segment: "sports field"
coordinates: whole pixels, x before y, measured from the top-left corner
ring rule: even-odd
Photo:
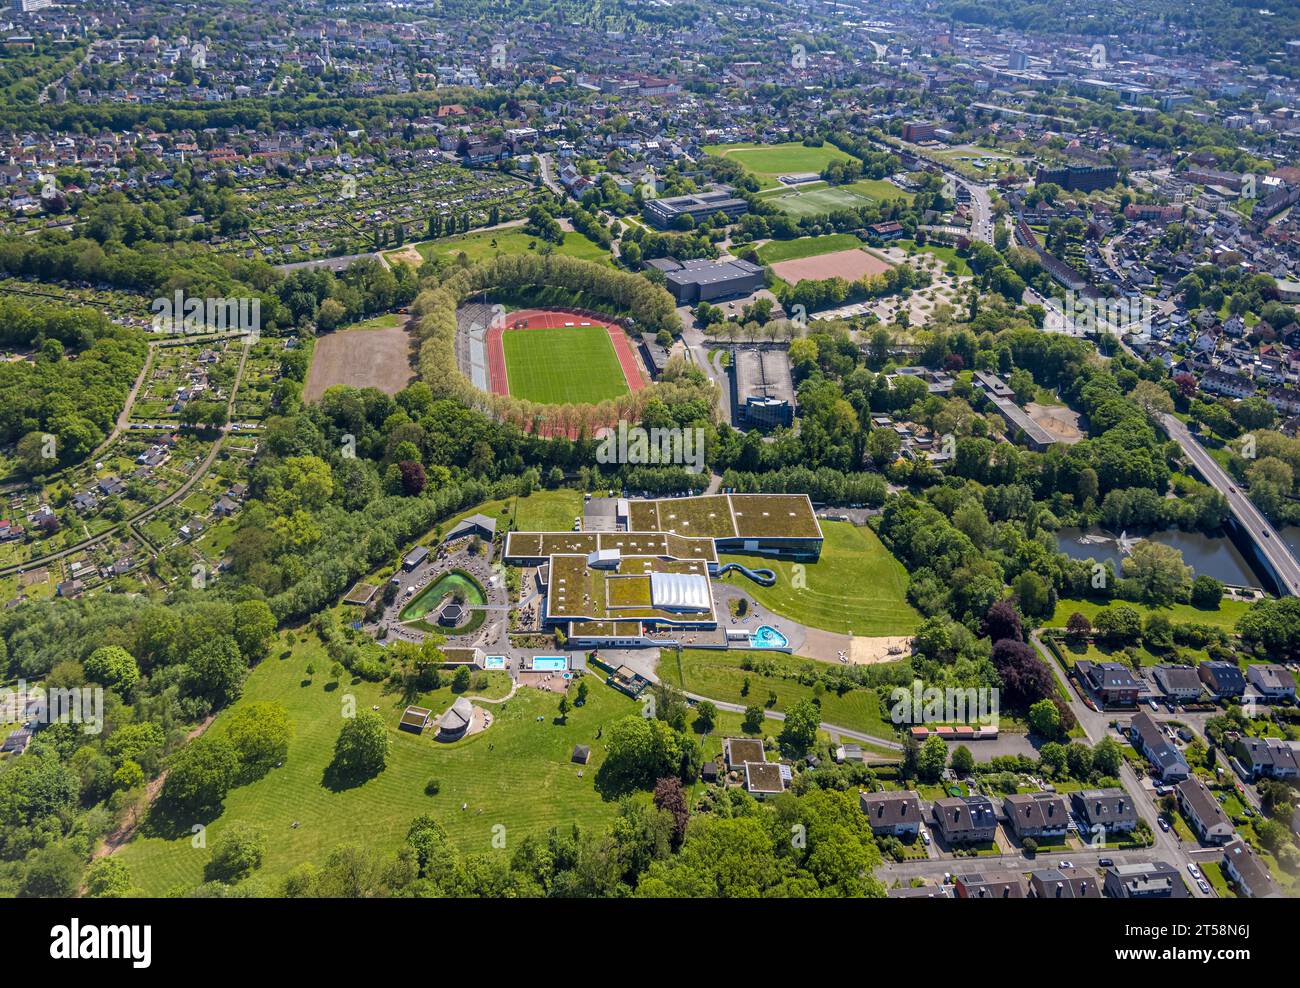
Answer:
[[[580,233],[570,231],[565,233],[563,244],[552,245],[517,228],[506,228],[467,234],[409,245],[424,259],[437,258],[454,259],[463,253],[471,264],[502,254],[540,254],[548,248],[555,253],[587,260],[609,263],[609,253]]]
[[[853,234],[842,233],[811,237],[802,237],[790,240],[772,240],[760,247],[757,252],[760,261],[765,264],[774,264],[779,262],[857,248],[861,246],[861,241]]]
[[[829,162],[839,160],[850,160],[851,156],[829,144],[818,147],[807,147],[797,141],[773,145],[743,144],[710,145],[704,148],[706,153],[736,161],[757,178],[762,188],[779,186],[778,177],[782,175],[815,172],[820,173]]]
[[[507,329],[502,336],[510,395],[545,404],[592,404],[627,393],[629,389],[608,331],[603,325],[551,328]]]
[[[770,203],[787,214],[797,219],[807,216],[819,215],[842,209],[858,209],[872,204],[873,200],[844,186],[823,186],[823,187],[805,191],[798,191],[794,189],[764,197]]]
[[[881,275],[893,265],[874,254],[859,247],[850,249],[794,258],[777,262],[771,265],[772,272],[788,284],[794,285],[803,280],[821,280],[838,277],[850,282],[856,282],[867,276]]]

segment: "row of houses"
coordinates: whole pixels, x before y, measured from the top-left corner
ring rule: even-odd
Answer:
[[[1073,828],[1091,834],[1100,827],[1107,833],[1127,833],[1136,828],[1140,819],[1133,801],[1122,788],[1084,790],[1074,793],[1068,801],[1064,795],[1047,792],[1006,795],[999,808],[989,797],[977,794],[936,799],[927,810],[916,791],[860,793],[860,807],[869,820],[874,834],[903,838],[916,836],[924,822],[930,822],[946,843],[952,845],[989,843],[993,842],[999,822],[1003,822],[1018,839],[1053,840],[1062,838]]]
[[[1220,660],[1206,660],[1195,666],[1164,664],[1151,669],[1153,679],[1167,698],[1180,703],[1197,702],[1207,695],[1217,701],[1240,699],[1250,686],[1260,698],[1275,702],[1296,700],[1296,686],[1293,674],[1283,666],[1270,663],[1249,664],[1244,671],[1235,662]],[[1118,662],[1092,662],[1084,660],[1075,663],[1074,673],[1106,707],[1135,707],[1145,689],[1144,683],[1128,666]]]

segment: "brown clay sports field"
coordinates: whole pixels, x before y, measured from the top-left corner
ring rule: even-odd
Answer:
[[[883,274],[891,267],[890,263],[863,249],[855,248],[777,262],[770,265],[773,273],[791,286],[802,280],[820,280],[839,277],[851,282],[856,282],[864,277]]]
[[[410,363],[411,339],[403,324],[405,317],[396,315],[380,318],[353,328],[327,334],[316,340],[312,362],[304,388],[303,398],[306,403],[318,400],[330,386],[345,385],[357,388],[374,387],[388,394],[394,394],[403,389],[415,377]]]

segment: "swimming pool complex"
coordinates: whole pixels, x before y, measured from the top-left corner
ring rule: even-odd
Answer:
[[[564,656],[533,656],[529,665],[532,671],[545,672],[561,672],[568,669],[568,659]]]
[[[501,655],[489,655],[484,657],[484,668],[488,670],[504,670],[506,667],[506,657]]]

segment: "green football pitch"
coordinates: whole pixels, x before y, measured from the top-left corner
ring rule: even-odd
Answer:
[[[504,331],[502,338],[510,395],[543,404],[592,404],[627,393],[628,389],[624,375],[606,328],[601,325]]]

